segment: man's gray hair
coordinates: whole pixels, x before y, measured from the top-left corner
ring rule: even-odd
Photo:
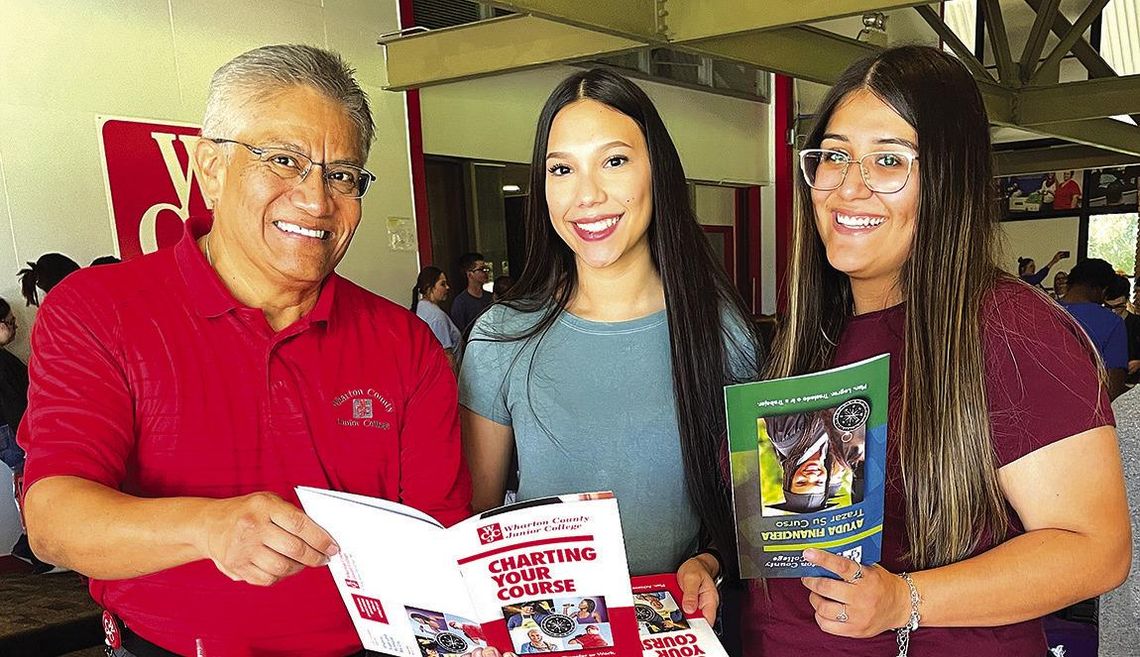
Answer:
[[[374,135],[374,127],[367,96],[352,76],[355,71],[336,53],[304,45],[269,45],[243,53],[219,68],[211,79],[202,128],[202,136],[210,138],[234,138],[240,125],[240,117],[245,105],[292,86],[304,85],[321,92],[344,107],[357,129],[361,157],[367,157]]]

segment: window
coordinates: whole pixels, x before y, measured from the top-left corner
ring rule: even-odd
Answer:
[[[1113,267],[1131,278],[1136,270],[1136,261],[1138,226],[1138,213],[1132,212],[1115,214],[1091,215],[1089,225],[1088,256],[1092,258],[1100,258],[1109,262]]]

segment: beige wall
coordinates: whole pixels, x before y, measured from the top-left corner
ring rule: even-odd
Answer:
[[[1012,221],[1000,222],[1001,251],[999,258],[999,265],[1008,272],[1017,274],[1017,257],[1032,257],[1039,267],[1046,265],[1056,252],[1066,250],[1070,251],[1071,257],[1058,263],[1042,283],[1045,287],[1051,287],[1054,273],[1059,270],[1068,272],[1076,262],[1078,247],[1079,218],[1075,217]]]
[[[421,93],[425,152],[466,158],[525,163],[530,161],[535,125],[542,106],[550,92],[564,77],[582,69],[566,66],[551,66],[532,70],[426,88]],[[770,183],[770,173],[766,151],[769,140],[768,105],[751,101],[657,83],[637,80],[639,84],[653,100],[677,147],[688,179],[714,182]]]
[[[735,226],[735,199],[736,189],[729,187],[702,185],[698,184],[693,187],[694,208],[700,224],[723,226]]]
[[[417,253],[387,249],[387,216],[412,217],[403,94],[380,91],[384,81],[383,50],[374,44],[378,35],[397,28],[396,0],[260,0],[256,3],[225,0],[5,0],[0,3],[0,295],[17,305],[16,269],[47,251],[61,251],[84,265],[97,256],[115,252],[114,235],[108,209],[97,135],[97,116],[136,117],[197,124],[200,120],[209,77],[217,67],[240,52],[269,43],[298,42],[339,50],[358,70],[358,76],[372,100],[379,135],[368,164],[381,180],[364,201],[364,220],[340,271],[363,286],[402,301],[417,271]],[[24,328],[13,350],[24,358],[31,313],[20,300],[16,311]]]

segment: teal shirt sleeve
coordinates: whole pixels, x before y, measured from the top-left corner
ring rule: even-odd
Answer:
[[[507,378],[515,356],[521,346],[521,342],[503,342],[491,338],[491,328],[502,323],[506,318],[505,308],[496,306],[490,309],[475,322],[469,335],[459,375],[459,403],[476,414],[503,425],[512,426],[511,415],[506,403]]]

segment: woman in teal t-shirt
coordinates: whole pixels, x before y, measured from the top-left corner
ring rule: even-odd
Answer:
[[[517,284],[473,325],[460,377],[460,398],[465,447],[474,482],[473,503],[476,512],[502,504],[513,446],[519,450],[520,499],[600,489],[614,490],[619,502],[633,574],[678,570],[688,608],[713,616],[719,600],[714,581],[725,573],[724,558],[736,554],[729,491],[720,466],[725,432],[722,387],[756,372],[760,343],[747,311],[709,247],[690,205],[684,173],[674,145],[652,103],[640,88],[613,72],[594,70],[568,76],[552,93],[540,115],[535,142],[527,223],[526,266]]]

